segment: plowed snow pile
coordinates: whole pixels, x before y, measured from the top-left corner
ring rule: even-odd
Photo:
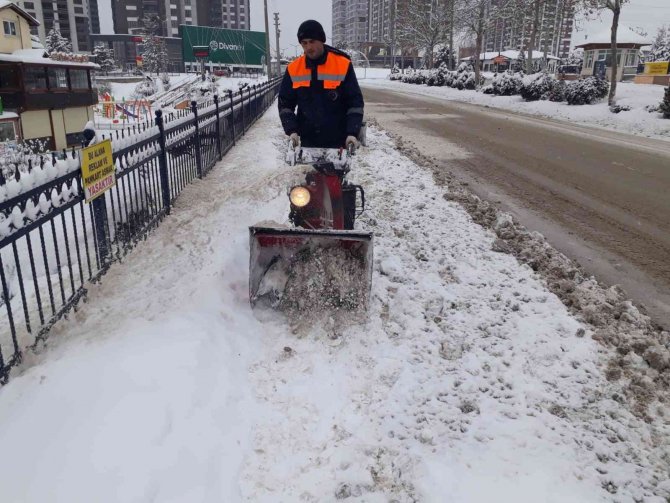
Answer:
[[[375,264],[369,320],[349,326],[319,321],[297,332],[286,319],[256,320],[247,304],[248,226],[264,220],[279,220],[289,213],[285,187],[291,175],[282,162],[282,139],[276,111],[269,113],[204,181],[187,188],[168,219],[121,264],[115,264],[79,311],[53,329],[49,348],[36,357],[0,391],[0,501],[15,502],[295,502],[347,501],[370,502],[665,502],[670,496],[669,408],[659,401],[649,405],[646,416],[633,413],[618,381],[608,381],[605,375],[614,350],[593,339],[594,328],[577,320],[532,269],[508,254],[493,250],[497,235],[475,223],[458,202],[447,200],[428,172],[401,155],[383,132],[369,131],[370,147],[361,152],[352,178],[365,187],[369,208],[357,225],[375,233]]]

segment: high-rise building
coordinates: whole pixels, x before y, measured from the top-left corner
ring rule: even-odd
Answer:
[[[333,29],[332,42],[334,46],[342,47],[359,48],[369,39],[369,28],[370,0],[333,0],[332,7],[332,23]]]
[[[212,4],[217,3],[221,3],[221,24],[213,24],[210,26],[219,26],[226,28],[244,30],[250,30],[250,4],[249,0],[211,0]]]
[[[567,57],[570,47],[574,23],[575,5],[575,0],[546,0],[540,12],[540,19],[537,31],[534,50],[554,55],[561,58]],[[484,46],[487,52],[528,49],[532,24],[532,12],[525,16],[502,16],[494,21],[491,27],[485,35]]]
[[[43,42],[47,34],[53,28],[57,28],[65,38],[71,41],[74,52],[86,52],[92,49],[89,35],[94,27],[99,27],[97,8],[97,0],[16,0],[16,4],[21,7],[39,22],[40,26],[32,29],[34,35],[38,35]]]
[[[114,30],[116,34],[136,33],[143,29],[142,19],[148,15],[157,16],[160,22],[160,27],[156,35],[171,37],[176,37],[179,33],[179,25],[183,24],[188,25],[211,26],[246,30],[250,29],[250,13],[249,0],[113,0]]]
[[[395,45],[395,35],[397,31],[398,22],[397,13],[402,9],[403,5],[407,0],[332,0],[333,43],[338,46],[353,48],[367,52],[372,49],[372,53],[391,51],[391,47]]]

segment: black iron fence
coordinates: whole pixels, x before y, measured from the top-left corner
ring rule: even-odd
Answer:
[[[88,282],[97,282],[114,261],[122,257],[169,213],[173,202],[187,184],[205,175],[268,108],[276,97],[279,81],[273,80],[198,104],[193,102],[190,110],[183,110],[164,116],[161,110],[156,112],[155,124],[147,124],[126,130],[112,132],[113,157],[116,168],[116,184],[104,195],[86,205],[76,151],[64,152],[64,159],[53,159],[31,168],[30,177],[17,171],[15,179],[0,181],[0,244],[0,384],[6,382],[11,368],[20,363],[24,352],[35,349],[44,342],[51,327],[86,295]],[[49,180],[34,187],[20,185],[30,178],[31,182]],[[11,191],[21,191],[20,195],[11,197]]]

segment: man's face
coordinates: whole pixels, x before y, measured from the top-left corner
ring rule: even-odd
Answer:
[[[304,39],[300,41],[300,43],[304,51],[304,54],[309,58],[313,60],[317,59],[323,55],[324,51],[324,43],[318,40],[308,39]]]

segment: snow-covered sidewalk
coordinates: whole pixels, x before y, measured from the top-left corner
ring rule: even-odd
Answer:
[[[399,92],[429,96],[451,101],[467,103],[545,117],[552,119],[601,128],[642,136],[670,141],[670,120],[664,119],[659,112],[649,112],[644,108],[648,106],[659,107],[664,95],[664,87],[657,85],[644,85],[625,82],[619,83],[617,87],[617,104],[630,107],[631,111],[623,111],[617,114],[610,112],[606,100],[592,105],[570,106],[564,102],[560,103],[541,101],[526,102],[519,96],[495,96],[472,90],[460,90],[448,87],[431,87],[424,85],[408,84],[381,78],[379,73],[372,73],[369,78],[360,81],[363,86],[393,90]]]
[[[667,436],[630,414],[604,376],[605,351],[530,270],[510,256],[492,251],[493,234],[476,225],[459,205],[445,199],[430,175],[397,152],[384,133],[369,131],[370,147],[361,151],[354,179],[366,187],[369,207],[359,225],[376,232],[372,304],[367,323],[336,331],[326,322],[295,333],[281,320],[258,322],[247,304],[248,226],[265,219],[279,219],[287,215],[286,183],[293,177],[282,161],[283,138],[274,107],[205,179],[187,188],[164,223],[121,264],[115,264],[76,313],[53,328],[49,348],[0,391],[0,502],[238,502],[350,501],[509,502],[665,501],[670,495]]]

